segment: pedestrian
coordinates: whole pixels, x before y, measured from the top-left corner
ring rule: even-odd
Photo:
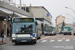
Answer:
[[[9,37],[9,29],[7,27],[7,37]]]
[[[4,30],[2,29],[1,33],[1,37],[4,37]]]
[[[2,29],[1,34],[2,40],[2,44],[3,42],[4,34],[4,30]]]

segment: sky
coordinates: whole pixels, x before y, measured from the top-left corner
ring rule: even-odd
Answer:
[[[52,15],[52,22],[54,27],[56,23],[56,21],[55,21],[56,17],[58,17],[59,15],[61,15],[65,17],[65,21],[68,24],[70,23],[72,24],[73,23],[73,20],[75,16],[75,13],[73,11],[75,11],[75,0],[21,0],[22,4],[26,4],[26,6],[29,6],[30,5],[30,2],[32,6],[44,6],[50,13]],[[20,0],[14,0],[14,1],[16,4],[19,4],[20,3],[19,1],[20,1]],[[71,8],[71,9],[68,9],[64,7],[68,7]],[[66,14],[69,14],[69,15],[66,15]],[[73,11],[71,9],[73,9]],[[71,15],[71,16],[70,16]],[[73,18],[72,17],[73,17]],[[68,18],[68,19],[67,19]]]

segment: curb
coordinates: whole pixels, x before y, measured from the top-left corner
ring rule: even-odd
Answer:
[[[0,43],[0,45],[11,43],[11,41],[6,41],[8,42]]]
[[[0,45],[6,44],[8,43],[0,43]]]

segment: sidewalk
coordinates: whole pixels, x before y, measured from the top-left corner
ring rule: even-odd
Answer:
[[[10,38],[4,38],[3,40],[3,44],[2,42],[2,38],[0,36],[0,45],[7,44],[7,43],[11,43],[11,42]]]

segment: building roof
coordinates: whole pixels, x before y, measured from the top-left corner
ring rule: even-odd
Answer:
[[[56,18],[56,19],[60,17],[66,18],[64,16],[60,15],[57,17]]]
[[[0,1],[0,8],[4,9],[2,8],[9,10],[13,12],[15,12],[22,15],[31,17],[33,16],[29,13],[23,10],[16,7],[10,5],[4,2]],[[1,11],[2,11],[2,10],[1,9]],[[3,10],[3,12],[4,12],[4,11]]]

